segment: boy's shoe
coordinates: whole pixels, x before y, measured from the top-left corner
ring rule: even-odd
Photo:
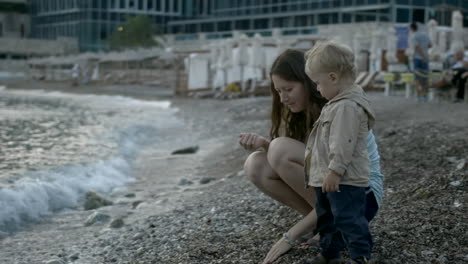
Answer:
[[[367,264],[369,263],[367,259],[368,258],[362,257],[360,257],[356,259],[352,259],[346,262],[346,264]]]
[[[328,259],[324,257],[321,255],[320,255],[310,260],[306,261],[306,264],[341,264],[343,263],[341,259]]]

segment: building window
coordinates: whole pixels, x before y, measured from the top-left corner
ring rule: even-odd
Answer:
[[[412,3],[414,6],[425,6],[427,5],[426,0],[413,0]]]
[[[307,23],[307,16],[298,16],[294,18],[294,26],[297,27],[303,27],[308,26]]]
[[[344,13],[342,16],[342,23],[351,23],[352,21],[352,15],[348,13]]]
[[[20,34],[21,38],[24,38],[25,36],[25,28],[24,24],[21,24],[20,27]],[[1,33],[0,35],[1,37]]]
[[[458,1],[456,0],[446,0],[446,4],[449,5],[454,6],[458,6]],[[461,2],[465,2],[467,1],[463,1]]]
[[[165,12],[171,12],[170,7],[171,1],[169,0],[165,0]]]
[[[254,20],[254,29],[267,29],[268,27],[268,19],[258,19]]]
[[[425,10],[423,9],[414,9],[413,12],[413,19],[412,19],[413,21],[418,22],[425,23]]]
[[[286,27],[286,24],[284,18],[274,18],[273,21],[273,27],[276,28]]]
[[[318,24],[328,24],[330,23],[329,18],[329,14],[319,14],[318,17]]]
[[[230,21],[221,21],[223,22],[218,22],[217,27],[219,32],[220,31],[231,31],[232,29],[232,25]]]
[[[4,24],[0,23],[0,37],[4,36],[3,35],[3,25]]]
[[[125,9],[126,8],[125,4],[125,0],[120,0],[120,9]]]
[[[165,1],[163,0],[156,0],[156,9],[157,11],[161,11],[161,1]]]
[[[401,23],[408,23],[410,19],[409,17],[410,13],[409,14],[409,9],[398,8],[396,13],[396,22]]]
[[[196,33],[196,24],[187,24],[186,27],[186,33]]]
[[[396,0],[396,4],[405,5],[409,5],[409,0]]]
[[[204,32],[214,32],[214,24],[212,23],[202,23],[201,26],[201,31]]]
[[[463,15],[463,19],[464,17],[463,22],[463,27],[468,27],[468,12],[464,12]]]
[[[179,2],[180,1],[176,0],[174,2],[174,9],[173,11],[178,13],[180,12],[179,9]],[[208,12],[210,13],[210,5],[209,8]]]
[[[468,1],[463,1],[462,3],[462,7],[465,9],[468,9]]]
[[[247,30],[250,29],[250,21],[248,20],[237,20],[239,21],[235,21],[235,29],[243,30]]]

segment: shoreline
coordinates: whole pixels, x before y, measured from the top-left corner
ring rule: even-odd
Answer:
[[[122,203],[116,203],[120,209],[110,213],[133,219],[119,229],[112,229],[106,224],[83,227],[83,222],[91,212],[80,211],[78,219],[70,216],[74,213],[67,211],[45,220],[50,222],[32,226],[20,234],[0,241],[3,249],[0,258],[3,263],[43,263],[54,260],[71,263],[260,263],[272,245],[300,218],[298,214],[262,194],[246,180],[241,170],[248,153],[237,145],[238,132],[253,132],[268,135],[270,98],[259,97],[223,101],[207,99],[176,98],[170,102],[181,111],[176,115],[188,123],[187,133],[194,132],[200,151],[195,155],[156,159],[157,155],[147,157],[155,159],[151,166],[142,170],[147,172],[148,180],[135,184],[134,190],[142,189],[147,196],[135,191],[136,197],[130,199],[117,194]],[[468,104],[435,103],[423,104],[397,97],[385,97],[380,94],[370,94],[378,117],[375,131],[385,178],[383,206],[370,226],[375,240],[374,263],[392,264],[409,263],[451,263],[460,264],[468,262],[468,242],[465,235],[468,225],[466,219],[468,167],[458,168],[464,158],[468,161],[468,120],[459,117],[468,116]],[[188,186],[177,185],[175,196],[159,195],[151,182],[151,171],[164,171],[169,181],[188,175],[196,183]],[[316,254],[313,250],[295,249],[274,263],[302,263]],[[131,203],[144,197],[147,205],[131,209]],[[203,177],[214,178],[207,184],[196,184]],[[19,256],[17,251],[28,252]],[[103,212],[111,207],[101,207]],[[165,207],[172,207],[166,211],[161,211]]]

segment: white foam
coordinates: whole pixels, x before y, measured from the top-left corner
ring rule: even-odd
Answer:
[[[12,94],[40,96],[56,98],[64,98],[82,101],[87,101],[96,102],[96,104],[101,104],[125,106],[135,106],[152,107],[164,109],[170,109],[171,105],[171,102],[166,100],[158,101],[147,101],[119,95],[105,95],[83,94],[78,94],[68,93],[56,91],[47,92],[43,90],[27,90],[17,89],[8,91]]]
[[[43,172],[33,177],[26,177],[19,180],[12,187],[0,189],[0,230],[7,232],[13,232],[23,223],[36,220],[55,211],[65,208],[73,208],[79,206],[78,202],[83,197],[84,193],[90,190],[94,190],[102,193],[106,193],[118,186],[134,181],[129,175],[130,169],[129,162],[120,157],[105,161],[101,161],[95,164],[85,165],[75,165],[60,170],[48,172]]]

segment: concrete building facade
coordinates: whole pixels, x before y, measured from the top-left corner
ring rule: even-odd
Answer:
[[[72,38],[60,37],[53,40],[35,39],[31,39],[31,20],[29,12],[29,3],[25,0],[0,0],[0,71],[20,71],[26,69],[26,59],[30,57],[60,55],[78,52],[78,47],[76,39]]]

